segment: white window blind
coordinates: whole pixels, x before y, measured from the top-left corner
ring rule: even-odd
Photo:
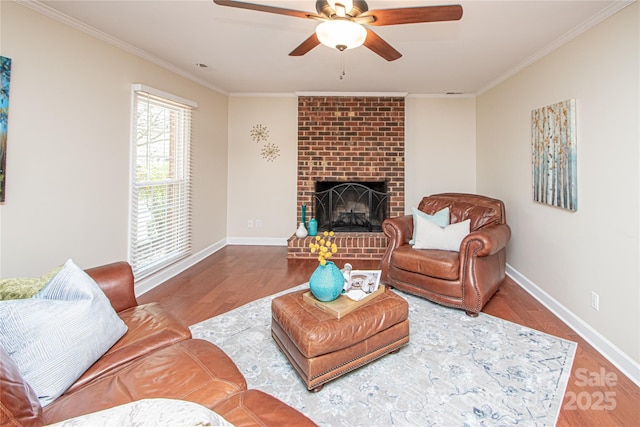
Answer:
[[[132,174],[129,260],[132,266],[136,279],[142,278],[190,254],[191,248],[191,195],[190,191],[191,171],[190,165],[191,113],[194,103],[141,85],[133,85],[133,91]]]

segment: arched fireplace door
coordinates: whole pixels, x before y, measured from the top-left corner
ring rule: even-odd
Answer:
[[[318,223],[318,231],[325,231],[332,230],[336,232],[382,232],[382,223],[389,215],[388,199],[386,187],[386,182],[347,182],[317,181],[314,199],[314,215]]]

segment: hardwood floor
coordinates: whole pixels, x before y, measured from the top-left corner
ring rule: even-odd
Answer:
[[[267,246],[227,246],[191,268],[138,298],[140,303],[158,301],[189,326],[252,301],[306,282],[316,266],[316,261],[305,260],[287,261],[286,248]],[[500,290],[485,307],[483,311],[494,316],[576,342],[578,346],[569,382],[557,426],[640,426],[640,389],[569,327],[508,277]],[[355,268],[377,269],[377,261],[351,261]],[[344,264],[337,259],[338,266]]]

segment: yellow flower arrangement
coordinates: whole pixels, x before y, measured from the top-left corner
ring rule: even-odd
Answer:
[[[324,231],[323,236],[317,235],[315,238],[315,242],[309,243],[310,253],[318,253],[318,260],[321,266],[326,265],[327,259],[331,258],[333,254],[337,253],[338,249],[337,245],[330,240],[334,235],[334,231]]]

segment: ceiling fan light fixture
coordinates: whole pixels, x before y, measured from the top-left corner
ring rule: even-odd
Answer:
[[[344,17],[344,15],[350,13],[353,8],[353,0],[328,0],[329,6],[340,16]]]
[[[334,19],[320,23],[316,28],[316,34],[319,40],[323,45],[340,50],[352,49],[361,46],[365,41],[367,34],[366,29],[361,25],[348,20]]]

